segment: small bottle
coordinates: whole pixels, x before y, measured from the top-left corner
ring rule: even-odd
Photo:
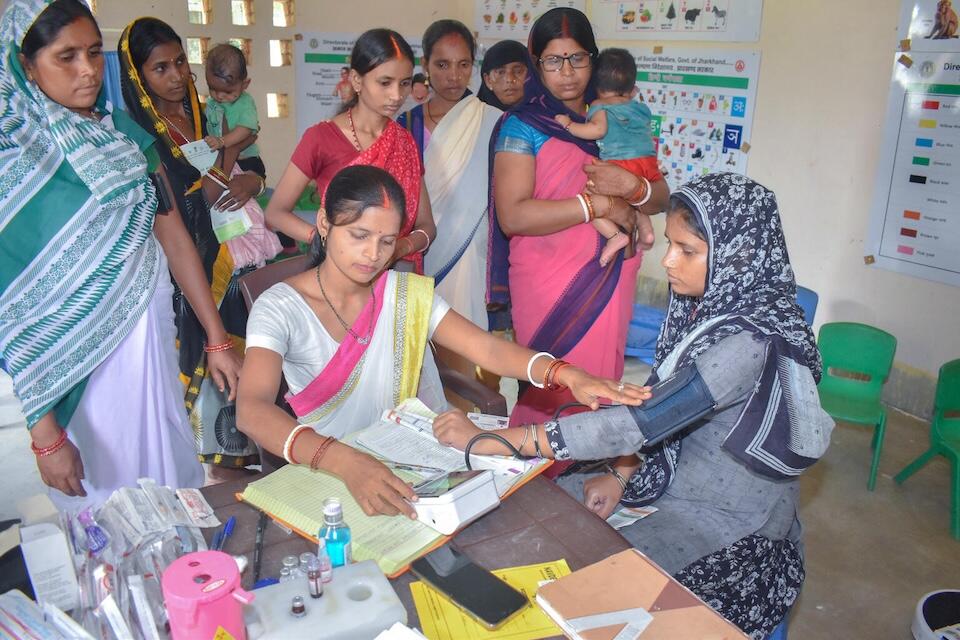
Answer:
[[[318,543],[318,548],[317,559],[320,566],[321,578],[322,582],[327,583],[331,582],[333,576],[331,560],[326,547],[326,540],[322,537],[320,537]]]
[[[291,604],[291,615],[298,618],[302,617],[306,614],[306,610],[304,602],[302,596],[293,596]]]
[[[306,576],[308,572],[308,569],[310,561],[316,558],[316,555],[311,552],[305,552],[300,554],[299,559],[299,568],[302,573]]]
[[[288,570],[291,579],[294,580],[302,577],[299,570],[299,556],[289,555],[282,558],[282,567]]]
[[[320,530],[318,537],[326,540],[326,546],[333,567],[343,566],[352,562],[351,537],[349,526],[344,522],[341,501],[337,498],[329,498],[324,501],[324,525]]]
[[[287,567],[282,567],[280,573],[279,578],[279,582],[287,582],[292,580],[294,576],[291,576],[290,569]]]
[[[315,599],[320,598],[323,594],[323,582],[321,576],[320,562],[314,557],[309,561],[307,569],[307,579],[310,596]]]

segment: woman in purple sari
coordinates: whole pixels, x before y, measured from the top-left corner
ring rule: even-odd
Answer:
[[[604,268],[598,260],[604,240],[589,222],[594,216],[611,219],[630,235],[637,227],[638,217],[663,211],[670,193],[663,179],[650,184],[615,166],[599,162],[596,144],[575,138],[553,119],[560,112],[581,123],[593,93],[590,80],[593,60],[599,51],[587,16],[574,9],[556,8],[540,17],[531,30],[528,46],[532,58],[523,102],[506,115],[496,133],[493,193],[497,222],[491,234],[488,298],[494,307],[510,304],[518,343],[560,357],[598,376],[619,379],[623,371],[625,344],[640,256],[620,254]],[[568,392],[530,387],[522,392],[510,424],[537,422],[550,418],[559,406],[572,400]],[[652,233],[645,233],[638,239],[641,247],[652,246]]]

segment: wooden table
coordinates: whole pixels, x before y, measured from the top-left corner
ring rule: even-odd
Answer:
[[[490,570],[565,559],[573,571],[630,547],[629,543],[613,529],[548,479],[538,477],[507,498],[498,508],[471,524],[455,536],[456,545],[478,564]],[[236,529],[223,550],[234,555],[246,555],[252,566],[258,511],[234,498],[247,484],[261,476],[253,476],[248,480],[235,481],[205,488],[203,493],[222,522],[231,516],[237,517]],[[262,573],[263,577],[279,575],[282,557],[314,550],[314,544],[294,533],[288,534],[277,526],[267,527],[263,548]],[[409,627],[419,626],[419,620],[408,585],[417,578],[408,572],[390,581],[407,610]],[[252,568],[244,572],[244,588],[251,588]],[[206,529],[205,534],[209,540],[215,529]]]

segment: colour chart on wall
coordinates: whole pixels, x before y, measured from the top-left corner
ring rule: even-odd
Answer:
[[[634,49],[638,70],[637,99],[648,105],[653,115],[652,125],[660,167],[672,190],[693,178],[710,172],[727,171],[745,174],[759,70],[760,52],[721,49],[670,48],[657,54]]]
[[[540,15],[555,7],[570,7],[585,11],[585,0],[474,0],[475,12],[475,28],[480,38],[511,39],[526,42],[530,27]]]
[[[598,37],[606,39],[621,39],[642,38],[651,40],[758,41],[762,12],[762,0],[634,0],[628,1],[594,0],[591,9],[591,19]]]
[[[874,196],[865,263],[914,276],[960,286],[960,137],[960,54],[942,53],[920,53],[910,52],[911,65],[895,62]]]
[[[352,98],[353,90],[348,80],[349,58],[354,42],[359,34],[335,33],[314,33],[296,34],[294,50],[296,89],[296,119],[299,139],[308,127],[334,116],[343,104]],[[405,37],[418,61],[422,53],[420,38]]]

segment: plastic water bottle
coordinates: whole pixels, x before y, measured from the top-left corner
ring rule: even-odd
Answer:
[[[351,539],[351,533],[348,525],[344,521],[341,501],[337,498],[329,498],[324,501],[324,525],[320,530],[318,537],[324,540],[333,567],[343,566],[352,562]]]
[[[331,560],[326,548],[326,540],[322,537],[320,537],[318,547],[317,558],[320,568],[322,582],[329,583],[332,579],[332,565]]]

